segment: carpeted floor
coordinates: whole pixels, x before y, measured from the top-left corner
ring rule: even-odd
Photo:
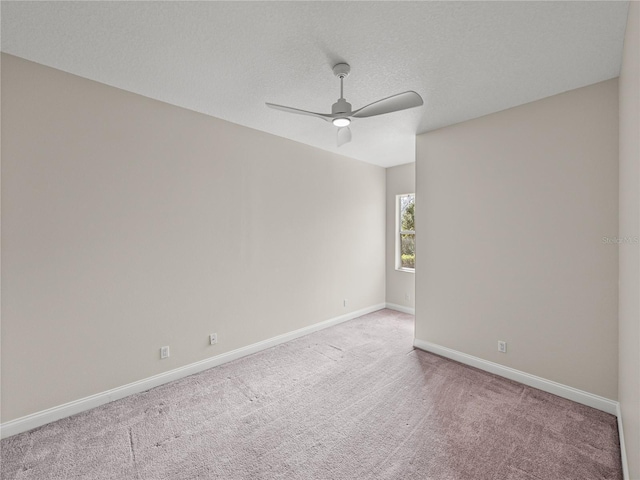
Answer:
[[[1,441],[1,479],[145,479],[364,479],[505,480],[622,479],[616,417],[413,348],[413,317],[389,310],[382,310],[239,360]]]

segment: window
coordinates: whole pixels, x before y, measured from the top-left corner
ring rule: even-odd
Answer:
[[[397,224],[396,247],[396,268],[400,270],[411,271],[415,271],[415,222],[414,218],[415,210],[415,194],[397,195],[396,226]]]

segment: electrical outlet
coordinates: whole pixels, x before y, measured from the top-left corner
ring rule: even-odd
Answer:
[[[210,343],[210,345],[214,345],[217,344],[218,340],[217,333],[213,333],[209,335]]]
[[[405,300],[409,301],[410,299],[410,295],[409,293],[405,293]]]
[[[506,353],[507,351],[507,343],[504,341],[498,341],[498,351],[502,353]]]
[[[168,358],[170,355],[169,346],[162,346],[160,350],[160,358],[163,359]]]
[[[347,307],[348,303],[348,301],[349,300],[345,299],[343,301],[343,306],[346,307]]]

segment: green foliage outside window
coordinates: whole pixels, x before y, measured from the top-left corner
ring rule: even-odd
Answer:
[[[415,268],[415,197],[412,193],[411,195],[405,195],[400,197],[400,210],[401,214],[400,223],[400,248],[401,260],[400,264],[401,268]]]
[[[401,223],[401,230],[406,231],[415,231],[415,200],[412,195],[410,201],[403,210],[402,214]]]

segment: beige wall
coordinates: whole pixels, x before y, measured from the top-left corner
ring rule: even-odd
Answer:
[[[619,236],[625,240],[619,246],[620,289],[619,297],[619,394],[628,463],[631,479],[640,479],[640,256],[638,240],[640,236],[640,60],[640,3],[631,1],[625,40],[622,67],[619,81],[620,159],[620,220]]]
[[[396,233],[396,196],[402,194],[415,193],[415,163],[386,168],[386,207],[387,211],[386,230],[386,302],[408,308],[413,310],[415,303],[415,274],[410,272],[396,270]]]
[[[618,81],[614,79],[421,135],[417,139],[417,208],[416,338],[612,399],[617,399],[617,346],[618,246],[602,242],[603,236],[615,237],[618,231]],[[508,354],[497,352],[497,340],[508,341]]]
[[[2,54],[2,418],[4,422],[112,388],[356,310],[385,302],[385,170],[51,69]],[[171,358],[159,360],[159,347],[170,345]],[[208,346],[208,333],[218,332],[219,345]]]

